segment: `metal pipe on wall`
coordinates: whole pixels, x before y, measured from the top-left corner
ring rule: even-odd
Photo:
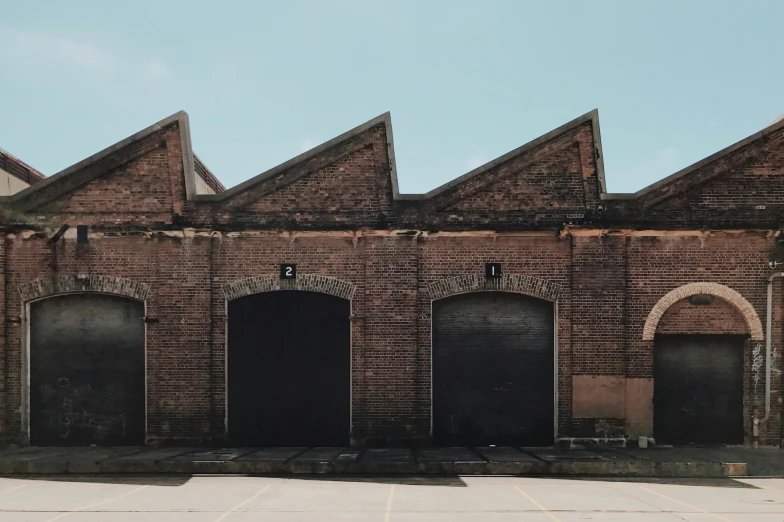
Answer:
[[[784,277],[784,272],[777,272],[768,277],[767,294],[766,327],[765,335],[766,339],[765,379],[765,416],[760,422],[766,422],[769,418],[771,414],[771,381],[772,349],[772,317],[773,295],[773,282],[775,277]]]

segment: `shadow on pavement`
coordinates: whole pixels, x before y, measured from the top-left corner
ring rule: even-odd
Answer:
[[[293,480],[324,481],[339,482],[368,483],[403,485],[432,486],[467,487],[466,483],[461,476],[385,476],[359,475],[355,476],[347,475],[291,475],[284,477]]]
[[[540,477],[527,477],[543,481],[611,483],[656,484],[701,487],[752,489],[761,489],[756,486],[739,481],[748,477],[726,478],[667,478],[645,477],[623,476],[611,477],[603,476],[597,477],[585,476],[571,477],[544,476]]]
[[[16,480],[23,480],[53,482],[96,483],[105,484],[142,485],[165,486],[180,486],[185,484],[191,480],[192,475],[157,475],[153,476],[143,475],[131,475],[127,476],[115,475],[104,475],[97,474],[93,475],[13,475],[2,478],[8,478]]]

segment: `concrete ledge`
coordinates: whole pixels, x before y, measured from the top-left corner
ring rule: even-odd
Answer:
[[[24,448],[0,452],[0,475],[153,474],[352,475],[513,475],[536,476],[616,476],[672,478],[711,478],[747,476],[747,465],[742,462],[723,462],[701,454],[699,450],[653,450],[644,454],[618,449],[561,450],[556,448],[429,448],[416,451],[408,449],[362,450],[355,448],[250,448],[212,450],[192,448],[77,448]]]

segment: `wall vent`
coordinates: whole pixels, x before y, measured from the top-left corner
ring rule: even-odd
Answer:
[[[690,303],[693,305],[710,305],[712,302],[714,296],[710,294],[695,294],[689,297]]]

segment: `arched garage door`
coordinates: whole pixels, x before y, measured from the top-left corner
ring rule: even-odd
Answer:
[[[32,445],[78,446],[101,445],[139,445],[145,443],[145,339],[144,306],[142,302],[117,296],[96,294],[72,294],[47,298],[30,304],[30,441]]]
[[[268,446],[336,446],[349,444],[350,422],[350,301],[326,294],[303,291],[274,291],[250,295],[229,301],[228,351],[228,433],[233,444]]]
[[[460,445],[478,446],[493,445],[527,446],[552,445],[554,436],[554,316],[552,303],[524,295],[500,292],[481,292],[463,294],[435,301],[433,305],[433,434],[435,444],[451,446]]]

